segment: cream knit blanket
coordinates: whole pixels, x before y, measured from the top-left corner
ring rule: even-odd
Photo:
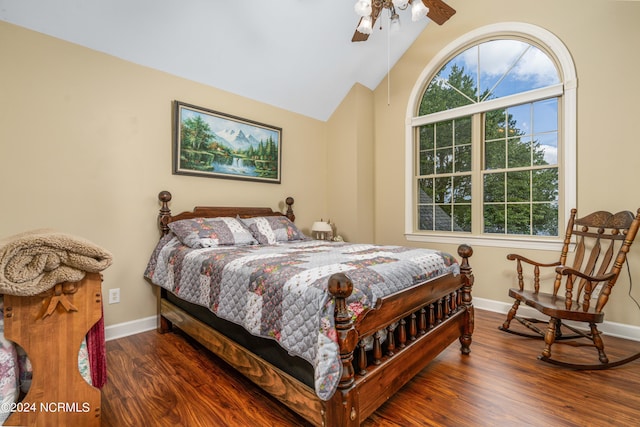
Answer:
[[[35,295],[54,287],[57,283],[78,281],[85,277],[86,272],[99,272],[107,268],[112,262],[112,254],[104,249],[85,239],[49,229],[38,229],[11,236],[0,240],[0,294],[8,294],[20,296],[28,296]]]

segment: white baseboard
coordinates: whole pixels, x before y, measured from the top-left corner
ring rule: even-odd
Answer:
[[[635,341],[640,341],[640,327],[626,324],[605,321],[602,325],[598,325],[598,329],[605,334]],[[473,303],[476,308],[506,314],[513,304],[486,299],[473,297]],[[518,315],[540,319],[544,319],[546,317],[533,308],[521,305],[518,311]],[[583,324],[567,322],[573,326],[585,326]]]
[[[156,329],[158,320],[156,315],[149,317],[121,323],[109,326],[105,328],[105,337],[107,341]],[[609,335],[636,341],[640,341],[640,327],[631,325],[605,321],[599,329],[603,332]],[[510,308],[511,304],[498,301],[473,297],[473,305],[479,309],[506,314]],[[518,309],[518,314],[528,317],[544,319],[537,310],[523,305]]]
[[[105,337],[106,341],[124,337],[156,329],[157,328],[158,316],[153,316],[121,323],[105,327]]]

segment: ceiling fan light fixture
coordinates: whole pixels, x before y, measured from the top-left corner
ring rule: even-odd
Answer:
[[[386,11],[389,17],[389,33],[400,30],[400,20],[397,11],[411,8],[412,21],[418,21],[426,17],[439,25],[441,25],[451,18],[457,11],[451,7],[443,0],[356,0],[354,8],[359,17],[358,26],[352,38],[351,42],[362,42],[368,40],[369,36],[373,31],[373,27],[382,13]]]
[[[411,11],[412,15],[412,21],[415,21],[414,22],[419,20],[423,17],[429,12],[429,7],[425,6],[422,0],[414,0],[412,3],[412,7]]]
[[[372,11],[371,0],[358,0],[355,4],[354,9],[356,13],[357,14],[362,17],[366,16],[371,15]]]
[[[367,34],[367,35],[372,33],[372,21],[371,16],[365,16],[361,18],[361,20],[359,26],[357,27],[357,31],[363,34]]]

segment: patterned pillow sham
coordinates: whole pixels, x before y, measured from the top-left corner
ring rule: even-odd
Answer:
[[[278,242],[283,242],[301,240],[309,240],[310,238],[305,235],[298,229],[294,223],[284,216],[270,216],[266,217],[241,218],[241,220],[249,229],[256,240],[261,244],[274,244]]]
[[[196,218],[176,221],[168,224],[169,228],[178,238],[183,244],[192,248],[202,248],[226,245],[253,245],[258,243],[244,224],[236,218],[228,217],[219,217],[217,218]]]

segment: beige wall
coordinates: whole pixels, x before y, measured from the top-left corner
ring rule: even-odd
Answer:
[[[590,0],[539,1],[485,0],[475,2],[451,0],[450,4],[460,12],[442,27],[430,24],[391,71],[391,105],[387,106],[387,81],[383,81],[375,92],[375,236],[378,243],[409,244],[404,238],[404,193],[398,189],[404,188],[404,124],[409,95],[418,77],[431,58],[445,46],[462,35],[479,27],[499,22],[516,21],[529,23],[545,28],[561,39],[572,55],[578,74],[578,145],[577,149],[578,169],[578,209],[585,212],[602,209],[615,211],[640,208],[640,191],[632,190],[640,181],[640,149],[636,124],[639,111],[640,87],[637,71],[640,67],[640,51],[635,47],[640,38],[640,3]],[[514,285],[513,265],[505,259],[506,254],[515,250],[476,246],[471,262],[476,278],[474,296],[507,302],[507,288]],[[619,280],[606,315],[607,320],[640,326],[640,311],[628,296],[629,280],[625,270]],[[633,282],[636,286],[632,294],[640,301],[640,242],[629,253]],[[554,254],[541,251],[526,251],[534,259],[553,260]],[[435,245],[454,253],[454,245]]]
[[[374,238],[373,181],[374,183],[373,93],[366,87],[356,83],[327,122],[328,134],[327,142],[328,206],[329,219],[336,225],[336,232],[349,242],[372,242]]]
[[[33,228],[50,227],[87,238],[113,252],[114,264],[104,272],[103,290],[121,288],[121,304],[105,305],[105,324],[110,325],[154,315],[156,308],[151,286],[143,279],[143,272],[158,235],[155,221],[158,208],[157,193],[169,189],[174,195],[173,212],[190,209],[196,204],[268,206],[278,210],[287,196],[294,196],[298,224],[305,230],[318,215],[326,215],[326,123],[318,121],[153,70],[5,23],[0,21],[0,139],[2,220],[0,224],[0,236],[4,237]],[[172,100],[178,100],[283,128],[282,143],[283,156],[282,185],[171,175]]]

